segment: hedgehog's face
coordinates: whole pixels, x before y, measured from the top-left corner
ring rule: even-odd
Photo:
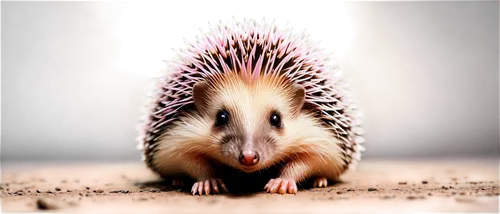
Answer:
[[[232,76],[217,80],[217,85],[210,81],[197,83],[193,91],[193,97],[197,108],[210,125],[210,135],[207,139],[220,148],[220,153],[216,154],[214,158],[246,172],[252,172],[269,166],[276,158],[276,146],[286,134],[287,124],[291,123],[299,113],[304,101],[304,87],[277,80],[269,79],[257,80],[252,83],[246,83],[242,79]]]

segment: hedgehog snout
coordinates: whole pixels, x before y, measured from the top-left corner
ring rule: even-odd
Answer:
[[[246,166],[253,166],[257,164],[259,162],[260,158],[259,154],[257,151],[251,150],[243,150],[240,152],[239,159],[240,163]]]

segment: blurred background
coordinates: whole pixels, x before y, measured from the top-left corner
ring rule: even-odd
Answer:
[[[165,64],[162,60],[169,60],[176,55],[174,49],[184,48],[183,38],[193,42],[201,29],[208,30],[208,21],[212,24],[246,18],[274,20],[278,27],[287,24],[298,32],[305,30],[339,61],[364,114],[364,126],[367,140],[364,158],[440,158],[487,157],[498,158],[499,144],[499,2],[331,2],[314,0],[305,2],[254,1],[242,5],[231,1],[191,1],[154,3],[124,2],[1,2],[1,161],[75,160],[126,160],[139,161],[140,155],[136,148],[137,125],[148,94]]]

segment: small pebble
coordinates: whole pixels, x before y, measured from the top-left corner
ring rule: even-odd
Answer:
[[[160,190],[156,189],[144,189],[139,191],[140,192],[154,192],[152,193],[156,192],[160,192]],[[117,193],[119,192],[118,190]]]
[[[408,183],[406,182],[400,182],[397,184],[402,185],[406,185]]]
[[[422,181],[422,184],[428,184],[428,181]]]
[[[112,190],[114,191],[110,191],[110,193],[124,193],[125,194],[131,192],[128,190]]]
[[[420,198],[421,197],[411,196],[407,196],[408,201],[409,200],[412,200]]]
[[[377,191],[377,189],[375,188],[368,188],[368,191]]]
[[[57,187],[54,189],[57,191],[61,191],[61,188]]]
[[[54,209],[58,208],[54,205],[49,203],[43,199],[42,200],[41,198],[36,201],[37,207],[37,208],[41,210],[46,210]]]

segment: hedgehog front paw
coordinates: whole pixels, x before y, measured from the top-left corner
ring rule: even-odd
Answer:
[[[277,179],[272,179],[265,185],[264,189],[266,189],[266,192],[271,193],[287,194],[286,193],[292,194],[296,194],[298,190],[295,180],[291,179],[287,179],[275,178]]]
[[[211,192],[214,194],[218,194],[221,190],[227,192],[226,186],[225,186],[224,182],[220,179],[207,179],[209,180],[200,181],[196,182],[193,184],[191,192],[193,196],[197,194],[202,195],[203,193],[208,196]]]
[[[313,188],[320,188],[327,187],[328,183],[327,179],[324,177],[319,177],[315,179],[313,183]]]

